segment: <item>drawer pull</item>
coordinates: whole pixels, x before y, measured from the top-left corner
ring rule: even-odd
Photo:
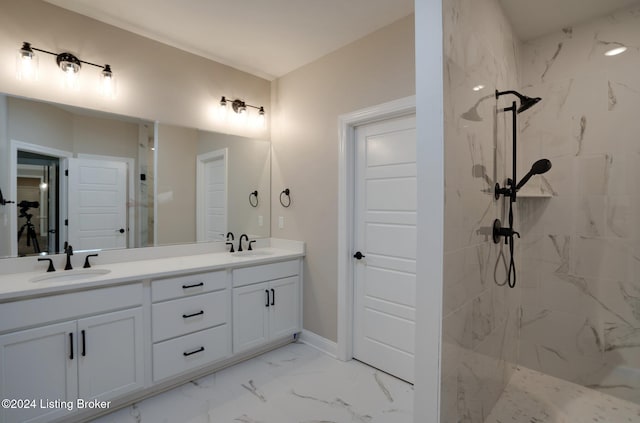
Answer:
[[[82,337],[82,352],[81,354],[83,357],[86,356],[86,334],[85,330],[83,330],[81,331]]]
[[[266,291],[265,289],[266,295],[266,302],[265,307],[269,307],[269,293],[268,288]]]
[[[271,289],[272,298],[271,299],[271,306],[274,306],[275,304],[275,290],[273,289]]]
[[[201,347],[193,351],[189,352],[183,352],[183,356],[187,357],[188,356],[202,352],[205,350],[204,346]]]
[[[70,352],[69,359],[72,360],[74,359],[74,350],[73,352],[74,346],[73,337],[73,333],[69,333],[70,345]]]
[[[204,282],[200,282],[200,283],[189,285],[183,285],[182,287],[183,289],[187,289],[199,287],[204,286]]]
[[[201,311],[189,315],[185,314],[184,314],[181,316],[185,319],[197,316],[202,315],[204,314],[204,310],[201,310]]]

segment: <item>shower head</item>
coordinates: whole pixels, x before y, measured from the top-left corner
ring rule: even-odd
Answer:
[[[530,178],[535,175],[543,174],[550,170],[552,166],[550,160],[546,159],[540,159],[533,164],[530,171],[528,172],[516,186],[516,190],[518,190],[527,183]]]
[[[523,96],[519,99],[521,100],[521,105],[518,109],[517,112],[518,114],[529,109],[537,103],[541,101],[541,98],[539,97],[532,98],[527,96]]]
[[[527,110],[542,100],[539,96],[534,98],[526,96],[521,94],[516,91],[512,90],[500,92],[496,90],[496,99],[503,95],[510,94],[516,95],[520,101],[520,106],[517,110],[518,114],[523,112]]]

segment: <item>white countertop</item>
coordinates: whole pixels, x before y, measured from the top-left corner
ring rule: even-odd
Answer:
[[[220,252],[204,254],[114,263],[92,266],[92,269],[107,269],[110,273],[80,276],[75,280],[62,282],[53,280],[34,282],[31,279],[47,275],[45,271],[15,273],[11,274],[0,275],[0,302],[4,302],[42,295],[48,295],[81,289],[96,288],[126,282],[167,277],[192,272],[200,272],[234,268],[296,258],[304,256],[304,251],[269,247],[254,250],[254,255],[240,255],[236,253]],[[83,267],[79,266],[71,271],[57,270],[56,275],[68,272],[81,271]]]

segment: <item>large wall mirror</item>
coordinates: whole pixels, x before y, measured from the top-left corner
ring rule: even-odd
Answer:
[[[158,159],[157,234],[158,244],[168,244],[225,240],[230,231],[236,238],[243,233],[252,238],[270,237],[270,175],[271,171],[270,142],[263,140],[160,124],[158,128]]]
[[[63,252],[66,242],[78,250],[125,248],[153,245],[154,123],[136,118],[115,115],[62,105],[7,96],[7,128],[8,154],[2,156],[2,166],[9,170],[9,188],[3,195],[16,203],[6,205],[9,209],[10,223],[6,228],[10,251],[7,255],[12,257],[39,254],[53,254]]]
[[[67,242],[77,250],[113,249],[225,240],[227,232],[246,233],[253,238],[270,236],[270,142],[155,123],[145,120],[21,98],[7,96],[7,152],[0,159],[2,168],[9,169],[9,186],[3,192],[5,198],[16,202],[8,205],[9,225],[5,225],[0,236],[10,241],[0,257],[62,253]]]

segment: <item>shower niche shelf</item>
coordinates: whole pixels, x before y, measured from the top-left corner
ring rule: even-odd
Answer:
[[[519,199],[526,198],[550,198],[554,195],[550,192],[542,190],[540,187],[524,187],[518,190],[517,196]]]

